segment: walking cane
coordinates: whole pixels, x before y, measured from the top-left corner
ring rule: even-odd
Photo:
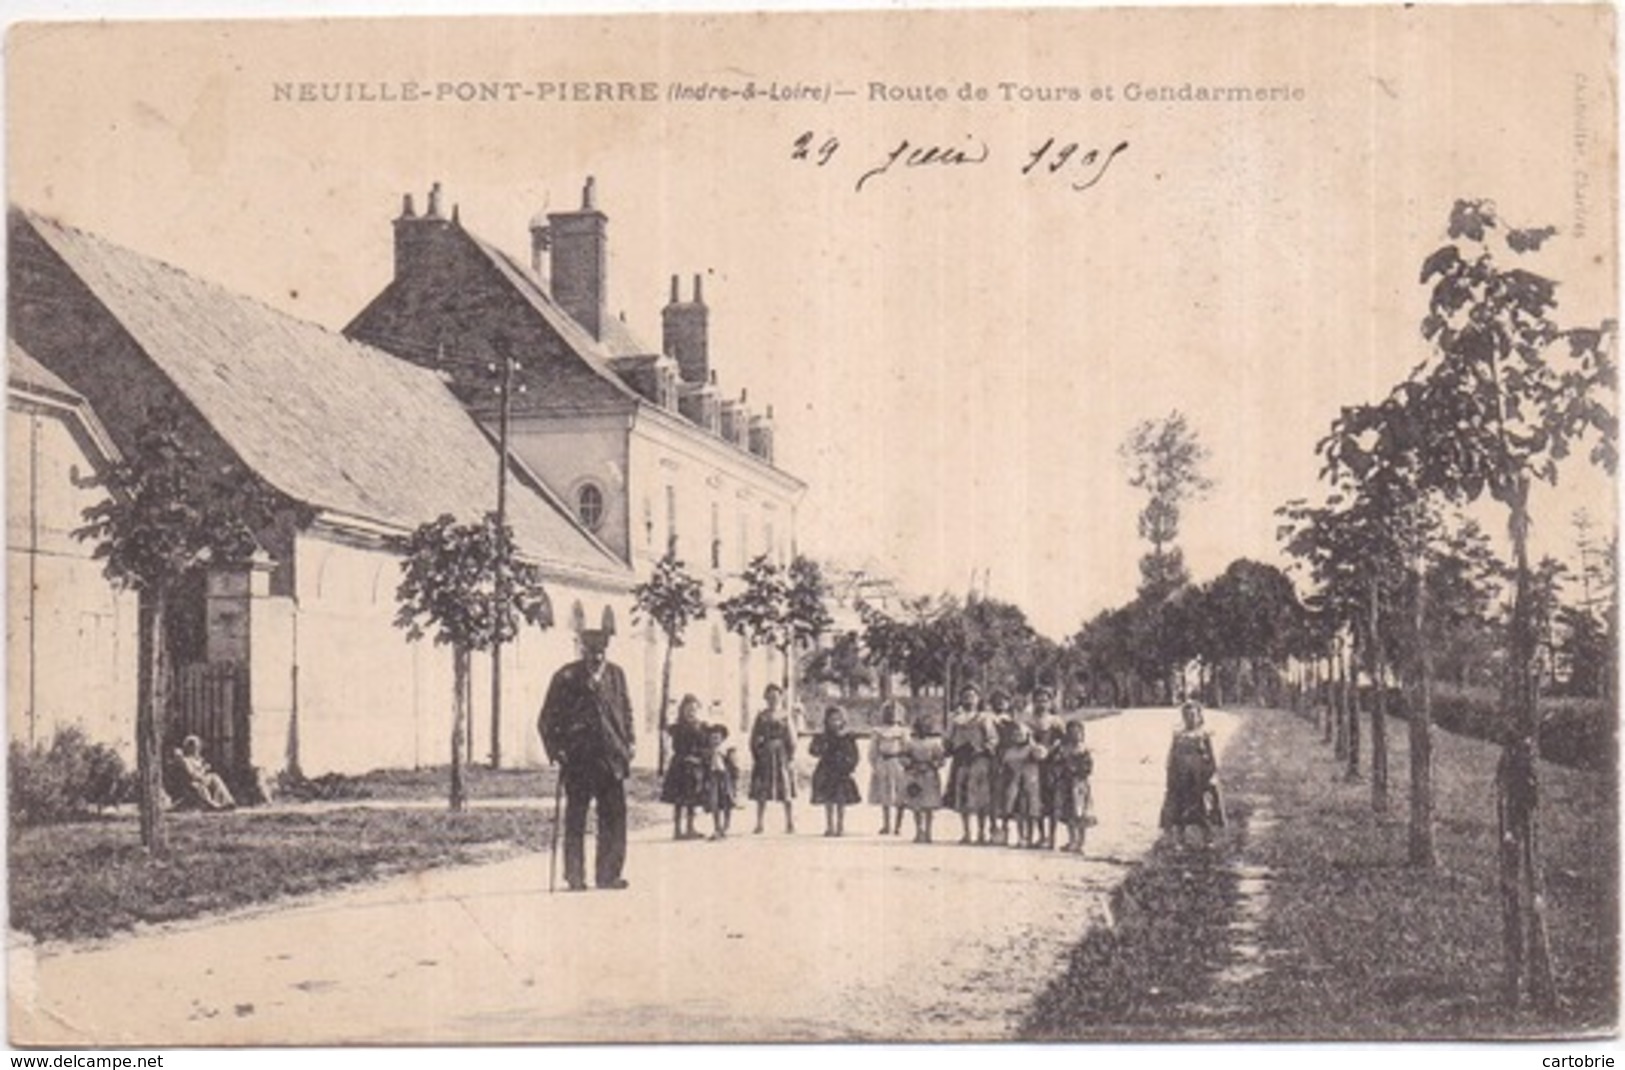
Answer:
[[[551,842],[550,846],[549,895],[556,893],[556,879],[560,825],[560,815],[562,792],[563,768],[561,764],[556,780],[554,796],[554,803]]]

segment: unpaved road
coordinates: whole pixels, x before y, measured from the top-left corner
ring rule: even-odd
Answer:
[[[1133,711],[1090,725],[1099,826],[1091,831],[1086,857],[1005,848],[958,846],[957,817],[940,813],[933,847],[875,835],[879,811],[864,804],[849,811],[846,839],[823,838],[821,814],[802,804],[796,837],[774,832],[750,835],[751,813],[739,812],[733,839],[673,844],[655,829],[633,838],[627,892],[548,895],[545,855],[397,879],[298,906],[142,933],[89,949],[37,949],[14,939],[9,957],[11,1042],[47,1046],[161,1046],[608,1041],[966,1040],[1008,1038],[1030,998],[1058,973],[1066,951],[1105,916],[1108,893],[1155,840],[1166,747],[1178,715],[1161,709]],[[1234,720],[1212,712],[1208,721],[1222,753]]]

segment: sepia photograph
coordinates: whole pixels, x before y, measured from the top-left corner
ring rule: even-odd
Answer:
[[[1444,1041],[1569,1067],[1619,1056],[1617,15],[1605,4],[1413,6],[984,7],[245,17],[33,17],[5,32],[7,1045],[23,1051],[568,1047],[578,1045],[1011,1045],[1084,1059],[1113,1045],[1181,1044],[1174,1057],[1300,1041],[1299,1059],[1379,1041],[1420,1060]]]

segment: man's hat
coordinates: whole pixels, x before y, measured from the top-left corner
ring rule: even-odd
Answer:
[[[606,650],[609,643],[611,633],[601,629],[583,629],[580,633],[580,640],[583,650]]]

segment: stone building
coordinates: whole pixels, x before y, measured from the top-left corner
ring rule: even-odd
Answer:
[[[457,207],[447,210],[437,183],[420,214],[408,194],[394,223],[394,279],[345,329],[346,335],[447,376],[461,399],[494,437],[506,432],[513,454],[571,507],[579,523],[641,578],[670,547],[704,581],[715,602],[753,557],[764,554],[786,565],[795,551],[796,509],[806,486],[775,463],[773,413],[751,411],[744,391],[724,394],[709,350],[709,312],[698,275],[686,297],[674,277],[658,349],[639,340],[608,304],[608,217],[597,205],[594,181],[588,178],[579,210],[540,215],[530,223],[529,261],[518,260],[464,228]],[[694,625],[674,667],[674,696],[692,690],[732,723],[745,726],[766,682],[781,679],[785,668],[771,651],[751,648],[713,614]],[[662,643],[654,627],[645,624],[614,655],[642,684],[641,714],[646,731],[656,723]]]
[[[81,559],[50,557],[85,501],[73,469],[128,444],[156,405],[177,413],[184,436],[208,460],[240,466],[284,503],[279,523],[256,535],[263,551],[246,567],[214,570],[175,607],[170,635],[177,657],[178,729],[200,729],[215,761],[236,774],[298,766],[306,774],[442,764],[449,758],[451,654],[428,642],[408,643],[393,622],[400,560],[389,540],[446,512],[470,522],[493,508],[499,464],[497,449],[437,374],[36,214],[13,210],[9,215],[10,499],[8,526],[10,698],[14,737],[25,724],[37,739],[44,718],[94,717],[117,742],[133,732],[133,608]],[[576,656],[575,625],[625,611],[634,577],[621,552],[577,522],[576,512],[521,462],[508,479],[507,515],[521,552],[541,568],[554,607],[555,627],[526,630],[508,652],[502,750],[515,761],[541,761],[533,720],[549,672]],[[474,685],[476,758],[490,742],[478,712],[489,705],[490,676],[476,658]],[[30,571],[54,570],[44,580],[18,582]],[[85,647],[85,627],[101,638]]]
[[[58,728],[76,727],[92,740],[111,744],[127,760],[133,760],[133,718],[137,681],[137,609],[135,595],[116,590],[107,582],[92,547],[72,535],[84,524],[83,511],[105,499],[94,480],[118,454],[110,435],[82,395],[8,339],[7,350],[7,692],[9,739],[29,745],[48,746]]]

